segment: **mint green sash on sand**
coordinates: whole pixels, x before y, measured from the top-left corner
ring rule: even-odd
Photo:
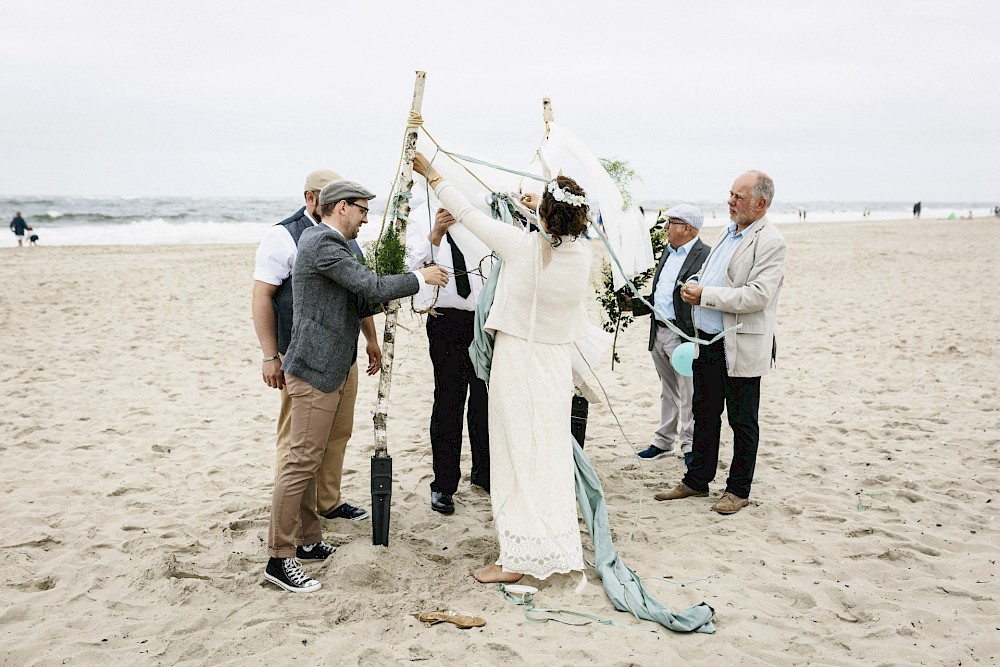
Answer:
[[[704,602],[690,607],[676,615],[645,589],[639,577],[622,561],[612,542],[604,492],[597,475],[580,445],[571,437],[574,449],[575,483],[578,503],[595,549],[595,569],[609,598],[617,610],[629,612],[639,618],[653,621],[673,631],[686,632],[715,633],[713,608]],[[469,351],[477,376],[489,385],[490,371],[493,352],[493,339],[483,328],[495,296],[496,286],[502,262],[497,262],[479,294],[475,315],[474,336]],[[512,224],[507,207],[494,205],[494,216]]]

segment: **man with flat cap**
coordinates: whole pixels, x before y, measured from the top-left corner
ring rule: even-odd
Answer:
[[[281,366],[291,403],[291,450],[275,482],[268,535],[269,558],[264,578],[289,592],[304,593],[319,589],[321,585],[303,572],[298,559],[322,560],[333,554],[334,548],[322,540],[321,524],[315,501],[317,472],[326,453],[333,424],[351,366],[355,363],[360,322],[365,303],[379,303],[415,294],[423,284],[445,286],[448,273],[441,267],[429,266],[410,273],[377,277],[350,251],[349,242],[356,239],[361,226],[367,221],[370,200],[376,196],[355,182],[340,180],[329,182],[319,194],[321,224],[306,229],[300,236],[292,280],[295,305],[290,343]]]
[[[252,303],[253,321],[263,355],[262,378],[269,387],[280,390],[280,406],[277,424],[277,443],[275,479],[287,460],[291,443],[290,402],[281,365],[291,337],[293,309],[292,273],[302,232],[319,224],[319,193],[330,181],[341,180],[340,175],[330,170],[318,170],[307,175],[304,188],[305,206],[289,218],[270,227],[264,235],[256,253]],[[342,474],[347,442],[352,437],[358,381],[357,364],[351,366],[331,432],[329,445],[316,477],[316,510],[327,519],[365,520],[369,515],[368,511],[344,502],[341,496]],[[365,336],[368,359],[367,374],[374,375],[381,368],[381,354],[373,318],[369,315],[362,320],[361,329]],[[362,257],[362,250],[355,240],[350,240],[349,247],[358,258]]]
[[[675,440],[679,437],[685,464],[690,466],[694,429],[694,418],[692,414],[693,379],[678,373],[671,363],[672,352],[686,340],[666,326],[666,321],[693,338],[695,329],[692,319],[692,307],[681,298],[679,281],[684,282],[700,270],[711,249],[698,238],[704,220],[702,212],[696,207],[682,204],[668,209],[664,214],[667,221],[667,245],[660,258],[653,280],[653,291],[647,300],[657,308],[655,313],[640,301],[632,303],[634,316],[651,315],[649,350],[661,383],[660,406],[660,422],[650,446],[637,454],[642,460],[654,460],[673,453]]]

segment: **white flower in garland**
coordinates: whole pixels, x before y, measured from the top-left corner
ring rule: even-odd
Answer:
[[[573,206],[582,207],[587,205],[586,197],[568,192],[562,189],[556,180],[552,180],[547,184],[546,189],[553,197],[557,201],[569,204]]]

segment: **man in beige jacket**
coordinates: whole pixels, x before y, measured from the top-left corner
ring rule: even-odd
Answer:
[[[725,493],[711,508],[721,514],[733,514],[748,505],[759,440],[758,414],[761,376],[768,372],[776,352],[776,319],[778,298],[785,270],[786,247],[783,236],[765,216],[775,193],[773,181],[763,172],[750,171],[737,178],[732,187],[728,203],[732,223],[720,235],[703,267],[681,291],[682,300],[694,306],[694,319],[700,339],[710,340],[723,331],[740,326],[715,343],[699,346],[694,365],[693,411],[695,420],[692,463],[681,483],[671,491],[656,494],[656,500],[674,500],[693,496],[706,497],[718,465],[722,412],[725,407],[734,436],[734,451]]]

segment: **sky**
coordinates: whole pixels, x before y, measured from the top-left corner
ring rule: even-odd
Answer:
[[[556,120],[579,136],[596,155],[629,161],[651,199],[723,200],[734,178],[747,169],[763,169],[775,179],[778,201],[1000,201],[1000,4],[994,0],[825,0],[549,2],[448,0],[335,2],[231,0],[113,1],[0,0],[0,193],[8,195],[238,196],[299,196],[306,172],[328,167],[380,193],[388,192],[396,170],[417,69],[428,72],[422,108],[425,127],[442,143],[512,167],[524,167],[544,133],[541,98],[552,98]]]

